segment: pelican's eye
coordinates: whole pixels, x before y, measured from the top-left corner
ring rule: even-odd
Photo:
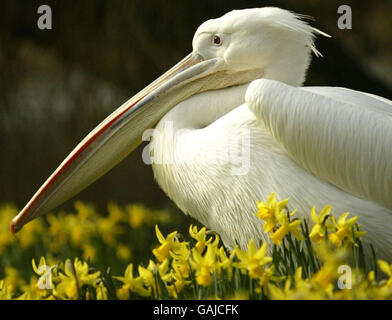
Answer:
[[[213,44],[217,46],[221,45],[222,41],[221,37],[217,35],[214,35],[213,38]]]

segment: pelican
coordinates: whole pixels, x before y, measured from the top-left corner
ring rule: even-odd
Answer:
[[[316,35],[329,36],[310,26],[301,15],[276,7],[265,7],[232,11],[219,18],[203,22],[194,35],[192,53],[117,109],[93,130],[64,160],[11,223],[11,232],[16,233],[28,222],[50,211],[75,195],[110,170],[144,141],[150,141],[142,157],[151,163],[157,183],[185,214],[190,215],[221,236],[223,242],[229,249],[237,245],[245,248],[250,238],[265,240],[261,220],[254,215],[257,210],[256,201],[265,199],[274,191],[279,199],[290,198],[289,209],[297,208],[301,218],[308,219],[313,205],[319,210],[332,203],[334,213],[348,212],[357,216],[362,228],[368,231],[365,239],[373,244],[381,256],[392,256],[392,102],[379,96],[338,87],[302,87],[312,54],[319,55],[314,43]]]

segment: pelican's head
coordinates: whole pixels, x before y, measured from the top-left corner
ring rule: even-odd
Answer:
[[[303,20],[305,16],[296,14],[289,11],[274,7],[236,10],[230,12],[219,18],[204,22],[197,30],[193,39],[193,50],[201,55],[204,59],[221,58],[225,65],[225,69],[233,72],[259,69],[263,70],[263,78],[281,81],[294,86],[300,86],[305,79],[305,74],[309,64],[312,50],[316,55],[320,55],[313,44],[316,33],[327,35],[312,27]]]
[[[313,45],[314,33],[321,33],[301,20],[301,16],[279,8],[261,8],[233,11],[220,18],[203,23],[198,29],[193,40],[193,52],[171,69],[117,109],[100,124],[79,144],[46,181],[11,223],[11,229],[14,234],[21,229],[23,225],[35,218],[53,209],[78,193],[111,169],[136,148],[142,141],[142,136],[146,129],[152,128],[168,111],[180,102],[200,92],[245,84],[262,77],[281,81],[294,85],[300,85],[303,81],[308,64],[311,50],[317,53]]]

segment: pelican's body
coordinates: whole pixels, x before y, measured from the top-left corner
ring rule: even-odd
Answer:
[[[122,106],[106,119],[70,154],[13,221],[12,229],[15,233],[27,222],[62,203],[106,172],[133,150],[145,136],[143,132],[157,123],[149,148],[155,177],[160,186],[181,209],[218,233],[229,248],[237,244],[245,248],[250,238],[263,239],[264,235],[261,221],[255,215],[257,201],[266,199],[273,191],[279,199],[290,198],[290,209],[296,208],[304,218],[308,218],[312,205],[319,210],[330,203],[336,215],[347,211],[358,216],[358,221],[368,233],[367,238],[384,258],[392,256],[392,147],[392,103],[384,98],[343,88],[317,87],[302,87],[312,52],[319,55],[312,42],[316,34],[325,34],[303,22],[300,16],[278,8],[263,8],[233,11],[220,18],[207,21],[198,28],[193,40],[193,53],[164,75]]]
[[[289,209],[297,208],[302,217],[308,220],[312,205],[320,210],[328,204],[333,204],[333,213],[338,214],[348,211],[354,215],[358,215],[362,227],[368,231],[367,239],[379,249],[379,254],[386,256],[391,252],[392,226],[392,211],[379,204],[354,196],[331,184],[313,175],[296,163],[276,141],[262,122],[258,120],[249,104],[245,102],[247,84],[242,86],[202,93],[182,102],[170,111],[158,124],[156,128],[159,134],[153,138],[150,147],[154,151],[163,149],[162,158],[152,164],[155,177],[159,185],[184,213],[189,214],[220,235],[226,246],[231,247],[237,244],[245,248],[250,238],[265,240],[265,236],[260,219],[256,217],[257,208],[256,203],[257,199],[266,199],[272,192],[276,192],[279,199],[290,198]],[[334,95],[342,101],[348,98],[360,98],[363,93],[341,88],[304,88],[322,95]],[[224,154],[233,147],[235,154],[248,153],[240,156],[244,163],[230,163],[226,157],[208,162],[209,156],[216,154]],[[201,109],[222,110],[215,116],[201,122],[192,115],[202,114]],[[242,148],[248,142],[250,148]],[[388,101],[383,104],[388,110]],[[233,174],[233,170],[237,170],[239,174]],[[188,117],[182,117],[188,111]]]

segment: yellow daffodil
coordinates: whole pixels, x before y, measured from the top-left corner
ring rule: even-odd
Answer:
[[[263,227],[265,233],[272,232],[277,226],[278,222],[278,216],[282,211],[283,209],[287,207],[287,202],[288,204],[290,198],[277,202],[275,193],[272,193],[268,198],[266,202],[260,202],[262,201],[257,202],[258,211],[256,215],[261,219],[265,221]]]
[[[277,230],[273,232],[270,233],[270,237],[273,242],[277,245],[281,245],[283,239],[289,232],[293,234],[297,239],[304,240],[304,238],[302,235],[300,227],[302,221],[298,220],[299,219],[290,222],[287,214],[283,211],[281,211],[278,215],[279,226]],[[290,216],[294,214],[296,211],[295,209],[290,215]]]
[[[0,283],[0,300],[11,300],[12,298],[12,286],[7,284],[6,283],[4,280],[1,280]]]
[[[207,287],[212,283],[213,279],[213,274],[215,271],[217,266],[216,263],[217,262],[216,255],[216,247],[208,245],[206,251],[204,255],[200,254],[196,248],[192,249],[192,256],[190,260],[190,263],[193,269],[196,270],[196,280],[199,285]]]
[[[87,242],[88,243],[84,243],[82,247],[83,253],[83,259],[91,261],[95,261],[97,257],[97,251],[95,247],[91,244]]]
[[[69,234],[69,229],[64,226],[67,226],[65,215],[64,213],[57,214],[59,215],[49,214],[46,217],[49,224],[48,233],[51,238],[56,240],[54,241],[50,241],[49,244],[53,252],[57,253],[62,245],[66,244],[69,240],[70,235]]]
[[[20,300],[39,300],[48,299],[51,295],[52,297],[51,290],[47,289],[41,285],[39,285],[39,281],[40,279],[35,276],[31,276],[30,279],[30,283],[29,283],[24,286],[23,285],[21,289],[24,293],[20,296],[17,298]]]
[[[142,205],[136,204],[134,205],[130,205],[126,206],[126,211],[128,215],[128,222],[131,228],[135,229],[139,228],[145,223],[150,221],[150,218],[148,212]]]
[[[230,279],[231,281],[233,273],[232,262],[229,256],[228,257],[223,246],[221,246],[217,251],[217,253],[219,260],[217,264],[217,270],[219,275],[220,273],[221,268],[222,269],[226,270],[229,281]]]
[[[53,287],[53,269],[57,267],[55,265],[51,266],[47,265],[46,261],[44,257],[41,257],[39,263],[37,268],[37,266],[34,259],[32,259],[32,266],[35,273],[40,276],[37,282],[37,284],[38,288],[42,290],[47,289],[52,289]]]
[[[234,250],[235,255],[237,256],[240,261],[232,265],[243,270],[247,270],[250,277],[254,278],[258,278],[262,277],[265,271],[265,267],[264,266],[272,261],[272,258],[266,255],[267,253],[267,243],[263,243],[261,247],[258,250],[253,239],[249,241],[247,252],[242,251],[238,246]]]
[[[385,274],[389,276],[389,278],[386,283],[387,288],[388,287],[392,287],[392,264],[388,264],[386,261],[379,259],[377,262],[379,267]]]
[[[13,292],[17,291],[26,284],[25,280],[20,276],[20,272],[16,269],[12,267],[8,266],[6,266],[4,272],[5,270],[5,276],[4,280],[11,289],[12,293]]]
[[[101,281],[100,281],[97,286],[96,289],[96,294],[97,300],[107,300],[108,298],[108,291],[106,287],[105,287],[103,282]]]
[[[167,288],[169,293],[173,298],[178,299],[178,295],[184,287],[185,285],[184,281],[180,280],[176,280],[173,284],[169,285],[167,285]]]
[[[121,234],[122,234],[122,229],[120,225],[113,221],[106,218],[99,218],[97,224],[98,222],[98,228],[100,235],[103,239],[106,244],[113,246],[116,242],[116,238]]]
[[[270,237],[273,242],[278,245],[281,245],[283,239],[287,234],[291,232],[295,237],[302,240],[304,239],[301,233],[300,226],[302,221],[298,220],[290,221],[289,218],[295,214],[296,210],[295,210],[288,215],[283,209],[287,208],[289,200],[288,198],[282,201],[277,202],[276,197],[274,192],[268,198],[266,203],[262,202],[257,202],[258,209],[258,213],[256,215],[261,219],[266,221],[263,226],[264,230],[264,233],[270,233]]]
[[[332,294],[332,290],[334,286],[334,281],[337,279],[338,275],[337,271],[337,267],[335,264],[331,263],[325,263],[322,267],[312,278],[312,282],[326,292],[331,295]]]
[[[113,202],[109,202],[108,205],[108,211],[109,215],[107,219],[111,221],[112,223],[117,224],[121,222],[126,220],[126,215],[124,211],[115,203]]]
[[[197,240],[197,244],[196,242],[195,248],[201,253],[203,252],[206,245],[206,228],[204,227],[200,229],[200,231],[199,232],[196,225],[190,225],[189,230],[189,232],[190,236],[196,240]]]
[[[215,246],[217,246],[219,242],[219,236],[215,235],[215,237],[210,237],[207,241],[206,238],[206,227],[202,227],[199,232],[196,225],[191,225],[189,228],[189,232],[190,236],[196,240],[197,240],[197,244],[196,242],[195,247],[199,252],[199,253],[203,253],[204,249],[205,249],[206,245],[211,244]]]
[[[147,287],[151,286],[155,288],[155,274],[158,273],[163,281],[170,281],[172,276],[168,273],[169,269],[169,260],[165,259],[163,262],[157,265],[156,263],[151,260],[149,261],[149,265],[145,268],[141,266],[137,267],[141,278],[143,278],[144,282]]]
[[[80,260],[76,258],[73,264],[71,260],[67,259],[64,265],[64,270],[65,274],[61,273],[59,275],[59,284],[57,284],[54,290],[54,294],[64,299],[76,299],[79,297],[79,293],[82,287],[85,285],[97,286],[96,285],[100,276],[100,272],[89,273],[89,267],[87,263]]]
[[[347,252],[342,249],[332,250],[327,243],[323,243],[315,248],[316,255],[324,262],[320,269],[313,275],[311,279],[311,283],[317,288],[318,288],[324,292],[329,296],[333,295],[331,294],[334,287],[335,281],[339,277],[338,270],[339,266],[345,264],[345,260],[347,257]]]
[[[120,299],[128,299],[129,297],[129,291],[135,292],[141,296],[145,297],[146,296],[150,296],[150,290],[145,288],[144,285],[144,280],[141,276],[135,277],[133,275],[133,264],[129,264],[125,271],[124,276],[122,277],[113,277],[116,279],[122,282],[124,284],[121,288],[117,290],[117,295],[118,295]]]
[[[309,235],[310,239],[314,242],[319,243],[325,237],[326,231],[329,227],[330,230],[332,226],[329,224],[327,224],[327,221],[330,216],[331,207],[332,206],[328,205],[322,209],[319,215],[317,215],[316,210],[314,205],[311,210],[311,215],[312,219],[315,223]]]
[[[183,248],[187,246],[187,242],[180,242],[177,237],[178,232],[176,231],[175,231],[171,233],[165,238],[160,231],[157,225],[155,227],[156,235],[158,239],[158,241],[162,244],[157,248],[153,249],[153,253],[154,255],[158,260],[158,261],[162,262],[167,258],[169,257],[169,252],[172,251],[175,253],[179,253],[185,249]]]
[[[76,201],[74,204],[77,214],[77,220],[83,222],[90,218],[94,219],[94,218],[98,216],[98,215],[93,206],[80,201]]]
[[[79,296],[79,288],[77,282],[75,278],[71,277],[66,278],[61,276],[61,274],[60,273],[61,281],[56,287],[53,292],[54,292],[55,296],[57,296],[62,299],[71,299],[76,300]]]
[[[42,233],[43,229],[43,226],[40,220],[36,221],[35,221],[30,224],[26,225],[26,228],[24,228],[24,232],[20,235],[19,240],[20,246],[25,249],[26,249],[33,246],[38,240],[38,234]]]
[[[127,261],[131,258],[131,251],[128,246],[120,244],[117,247],[117,257],[122,260]]]
[[[186,278],[185,279],[189,277],[190,270],[189,261],[190,254],[190,250],[186,248],[185,247],[183,251],[181,254],[177,254],[171,253],[172,259],[173,257],[172,263],[172,267],[175,272],[176,273],[180,274],[182,278]]]
[[[333,215],[332,218],[333,224],[336,229],[337,230],[329,235],[329,241],[336,246],[340,246],[345,238],[354,243],[354,237],[358,239],[367,233],[356,230],[354,226],[358,218],[355,216],[347,220],[346,219],[349,214],[350,213],[346,212],[339,217],[337,223]]]
[[[181,275],[174,273],[173,276],[172,274],[174,282],[172,284],[168,285],[167,286],[168,291],[171,296],[176,299],[178,299],[179,296],[178,296],[180,292],[184,289],[184,287],[190,284],[192,282],[190,281],[184,280],[181,276]]]
[[[139,266],[139,275],[143,278],[145,286],[154,290],[156,296],[162,294],[161,288],[156,286],[157,282],[155,277],[159,275],[160,279],[163,280],[170,295],[175,298],[178,298],[178,293],[183,289],[185,285],[190,283],[190,281],[185,281],[181,275],[173,270],[169,271],[169,260],[165,259],[162,263],[157,265],[151,259],[147,268]],[[166,284],[172,282],[170,285]]]
[[[123,300],[128,300],[130,297],[130,284],[123,284],[121,287],[116,290],[116,294],[118,298],[118,299]]]

